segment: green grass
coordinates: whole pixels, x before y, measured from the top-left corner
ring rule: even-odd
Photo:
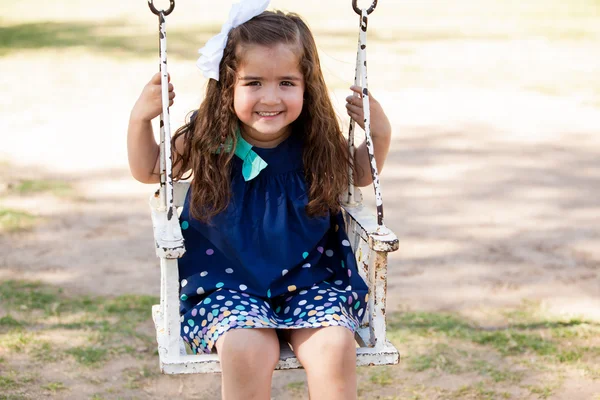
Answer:
[[[27,230],[33,227],[39,220],[39,218],[31,214],[24,212],[0,207],[0,232],[4,231],[9,232],[17,232]]]
[[[502,399],[511,397],[502,389],[509,386],[521,390],[520,395],[549,399],[563,383],[556,375],[566,369],[575,369],[588,379],[600,379],[600,350],[593,341],[600,333],[599,325],[580,318],[558,319],[547,316],[537,310],[535,305],[527,305],[517,312],[507,313],[510,323],[505,326],[485,329],[458,315],[446,313],[432,313],[412,312],[388,314],[388,335],[399,349],[403,358],[398,367],[373,367],[360,369],[362,377],[360,389],[364,397],[382,388],[412,387],[405,375],[427,373],[433,377],[475,373],[478,383],[442,390],[434,386],[421,389],[404,390],[402,398],[425,398],[442,393],[447,399]],[[155,348],[155,338],[151,335],[142,334],[138,327],[151,319],[151,306],[159,300],[150,296],[128,295],[113,297],[89,297],[73,296],[58,288],[37,282],[5,281],[0,283],[0,310],[12,310],[0,318],[0,346],[5,358],[17,353],[43,363],[75,362],[84,368],[99,368],[108,360],[118,358],[125,354],[137,357],[155,357],[155,353],[138,350]],[[144,367],[127,369],[124,373],[124,388],[139,389],[146,380],[155,377],[158,371]],[[66,329],[72,331],[88,342],[73,344],[66,341],[47,340],[57,336],[50,333]],[[0,391],[17,395],[24,381],[8,374],[1,384],[10,389]],[[291,392],[305,393],[305,382],[291,382],[286,388]],[[49,393],[67,390],[58,381],[42,387]],[[525,377],[541,376],[540,381],[528,381],[529,386],[520,386]],[[402,378],[396,373],[401,370],[405,371]]]
[[[287,384],[288,389],[303,389],[305,386],[305,382],[301,381],[294,381],[296,382],[291,382]]]
[[[452,374],[458,374],[463,372],[464,368],[460,366],[457,361],[466,355],[464,351],[457,350],[444,343],[437,343],[432,350],[425,354],[421,354],[409,357],[407,361],[407,369],[414,372],[419,372],[431,369],[435,369],[437,371],[441,371]]]
[[[11,370],[7,371],[3,369],[0,373],[0,400],[6,399],[7,400],[26,399],[19,393],[25,388],[35,382],[35,379],[28,375]],[[8,393],[12,391],[14,393]]]
[[[66,295],[61,289],[35,282],[13,281],[0,282],[0,308],[14,311],[10,314],[0,317],[0,348],[13,352],[25,353],[38,360],[45,362],[57,362],[68,356],[83,365],[93,367],[100,365],[111,357],[116,357],[126,354],[138,357],[146,356],[138,350],[154,347],[154,336],[138,331],[138,325],[151,319],[151,305],[156,304],[158,299],[150,296],[128,295],[111,298]],[[87,337],[91,344],[82,346],[71,346],[67,343],[52,343],[39,337],[43,333],[63,329],[79,331],[82,338]],[[28,329],[24,330],[25,324]]]
[[[28,346],[34,339],[32,334],[18,330],[15,330],[0,334],[0,349],[4,349],[8,350],[12,352],[20,353],[25,351]]]
[[[20,328],[24,325],[23,324],[22,322],[17,320],[10,315],[5,315],[7,316],[0,317],[0,330],[5,329],[11,329]]]
[[[64,353],[58,350],[56,346],[51,343],[47,341],[41,340],[38,339],[29,346],[28,352],[31,356],[40,361],[46,363],[50,363],[59,361],[64,359]]]
[[[67,388],[62,382],[51,382],[47,384],[42,386],[42,388],[51,392],[54,393],[64,390],[68,389]]]
[[[392,385],[395,381],[390,368],[386,367],[372,367],[368,370],[370,371],[369,380],[372,383],[379,386],[387,386]]]
[[[0,376],[0,390],[10,390],[18,388],[21,386],[16,380],[10,377],[6,376]]]
[[[514,329],[508,329],[496,332],[466,332],[466,337],[476,343],[483,345],[488,345],[492,347],[503,355],[515,355],[522,354],[526,352],[533,353],[544,356],[557,355],[557,348],[555,343],[545,339],[537,333],[522,332]]]
[[[454,399],[458,400],[467,399],[489,400],[504,399],[511,399],[511,394],[503,392],[499,393],[494,390],[490,389],[484,382],[479,382],[473,385],[465,385],[453,392],[449,395],[448,399]]]
[[[498,383],[503,382],[507,382],[513,384],[521,382],[524,376],[523,372],[514,372],[507,369],[496,368],[495,366],[488,362],[481,360],[475,360],[472,365],[472,369],[477,372],[482,376],[489,376],[494,382]]]
[[[600,325],[575,318],[567,320],[532,320],[526,323],[519,323],[492,330],[482,329],[457,316],[448,314],[422,313],[405,313],[400,315],[395,315],[389,319],[389,329],[391,339],[400,342],[406,341],[408,335],[412,335],[427,338],[438,337],[463,340],[492,348],[504,356],[527,354],[534,354],[547,357],[558,362],[572,362],[580,359],[582,352],[586,348],[565,348],[558,339],[575,335],[577,331],[592,331],[600,334]],[[549,332],[551,335],[542,335],[542,332]]]
[[[85,347],[76,347],[68,349],[66,352],[74,357],[76,361],[86,366],[96,366],[100,363],[108,358],[108,351],[106,348],[91,346]]]
[[[9,186],[9,191],[21,195],[28,195],[40,193],[50,193],[57,196],[64,196],[71,195],[73,191],[72,187],[68,182],[52,180],[23,180]]]
[[[475,374],[480,382],[476,384],[469,384],[454,390],[440,389],[444,399],[498,399],[511,398],[511,394],[504,391],[507,386],[519,388],[518,397],[550,398],[562,386],[564,371],[570,371],[592,380],[600,379],[600,350],[595,341],[600,334],[600,324],[580,318],[560,318],[545,314],[538,304],[525,302],[519,309],[502,312],[509,322],[504,326],[482,328],[475,323],[456,314],[444,313],[409,312],[388,314],[388,338],[399,348],[402,359],[400,367],[408,373],[427,373],[432,380],[439,376]],[[417,391],[414,398],[427,398],[432,395],[429,391]],[[525,378],[534,378],[535,383],[520,387]]]
[[[0,55],[6,55],[13,51],[24,50],[84,48],[96,52],[101,52],[109,56],[121,55],[139,57],[147,57],[157,54],[157,34],[148,34],[140,32],[139,27],[134,26],[125,21],[117,21],[113,20],[96,23],[40,21],[0,27]],[[214,25],[185,30],[177,29],[169,29],[168,36],[169,55],[188,57],[195,52],[190,49],[189,43],[202,43],[220,30]]]
[[[556,383],[553,385],[543,385],[539,386],[531,385],[526,386],[527,389],[529,389],[530,393],[535,396],[539,399],[548,399],[554,392],[557,387]]]

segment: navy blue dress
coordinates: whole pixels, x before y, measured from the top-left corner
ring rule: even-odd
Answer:
[[[232,196],[227,209],[213,218],[209,225],[192,218],[189,213],[189,192],[180,217],[180,221],[187,251],[179,261],[180,291],[181,335],[194,352],[210,353],[220,335],[233,328],[261,328],[290,329],[344,326],[354,332],[358,327],[366,308],[368,297],[367,285],[357,272],[355,257],[349,243],[341,213],[322,217],[309,217],[305,210],[308,200],[302,157],[302,140],[294,134],[273,149],[252,148],[269,165],[254,178],[246,182],[242,175],[242,160],[235,156],[232,161]]]

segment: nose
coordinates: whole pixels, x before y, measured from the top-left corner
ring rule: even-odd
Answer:
[[[275,105],[280,103],[281,101],[276,87],[273,87],[269,85],[263,89],[262,103],[266,104],[267,105]]]

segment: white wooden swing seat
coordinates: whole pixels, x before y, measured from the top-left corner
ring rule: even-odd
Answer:
[[[385,315],[387,280],[387,253],[398,249],[398,240],[392,232],[379,233],[375,216],[359,203],[354,205],[344,205],[343,210],[348,236],[356,256],[359,272],[369,287],[368,310],[356,335],[358,366],[398,364],[399,359],[398,350],[386,339],[386,320]],[[171,222],[167,222],[167,213],[160,200],[160,195],[157,191],[150,200],[155,239],[161,267],[161,299],[159,304],[153,306],[152,313],[156,328],[161,371],[166,374],[205,373],[220,372],[220,363],[216,353],[191,355],[186,354],[183,341],[180,334],[178,259],[184,252],[179,245],[171,246],[163,239],[170,223],[175,231],[179,226],[176,218],[172,218]],[[282,342],[279,362],[275,368],[279,370],[300,368],[302,367],[287,343]],[[189,186],[189,182],[175,182],[173,201],[175,207],[182,208]]]

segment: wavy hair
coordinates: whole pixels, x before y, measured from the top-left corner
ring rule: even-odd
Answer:
[[[174,134],[173,143],[183,134],[185,143],[183,152],[174,165],[181,164],[175,179],[183,179],[184,174],[191,170],[194,182],[191,186],[191,214],[194,218],[207,222],[213,217],[227,208],[231,196],[230,177],[233,152],[216,152],[226,142],[236,143],[236,131],[239,122],[234,109],[234,90],[237,80],[236,70],[243,61],[243,47],[250,44],[270,47],[282,43],[297,48],[300,69],[303,74],[305,85],[303,108],[298,119],[292,123],[292,134],[302,136],[304,169],[308,190],[307,214],[311,216],[325,215],[329,212],[340,212],[340,197],[348,188],[348,172],[352,166],[348,149],[326,87],[314,38],[307,25],[297,14],[278,11],[265,11],[247,22],[231,30],[220,66],[219,81],[209,79],[205,96],[196,115]]]

